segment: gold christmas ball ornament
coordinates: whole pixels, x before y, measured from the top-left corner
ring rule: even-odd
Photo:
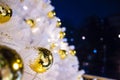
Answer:
[[[51,66],[53,62],[53,58],[52,54],[48,49],[39,47],[38,49],[37,47],[38,53],[38,54],[34,60],[30,61],[30,68],[37,73],[42,73],[47,71]]]
[[[12,49],[5,46],[1,46],[0,44],[0,80],[21,80],[22,79],[23,69],[23,63],[21,58],[16,51]]]
[[[8,6],[2,3],[0,3],[0,24],[4,23],[9,21],[12,16],[12,9]]]

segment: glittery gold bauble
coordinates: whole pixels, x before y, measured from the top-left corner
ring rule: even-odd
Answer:
[[[67,57],[67,53],[66,50],[59,50],[59,54],[61,59],[65,59]]]
[[[6,5],[0,3],[0,24],[4,23],[9,21],[12,15],[12,9],[10,8]]]
[[[34,28],[35,24],[35,21],[32,19],[28,19],[24,21],[32,28]]]
[[[51,12],[48,12],[47,16],[50,18],[55,18],[53,17],[57,14],[53,11],[49,11]]]
[[[37,73],[42,73],[47,71],[51,66],[53,62],[53,58],[52,54],[48,49],[39,47],[37,50],[38,50],[38,54],[36,58],[32,61],[30,61],[30,68]]]
[[[21,80],[23,72],[23,63],[21,58],[16,51],[12,49],[5,46],[1,46],[0,44],[0,80]]]

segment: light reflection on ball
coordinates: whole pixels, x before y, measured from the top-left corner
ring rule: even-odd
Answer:
[[[1,4],[0,2],[0,24],[7,22],[11,19],[12,15],[12,9],[10,8],[8,8],[10,7],[5,4]]]
[[[38,54],[34,60],[30,61],[30,68],[37,73],[42,73],[47,71],[51,66],[53,62],[53,58],[52,54],[48,49],[39,47],[38,49],[37,47],[38,53]]]
[[[0,80],[21,80],[23,72],[23,63],[21,58],[16,51],[12,49],[5,46],[0,45]]]

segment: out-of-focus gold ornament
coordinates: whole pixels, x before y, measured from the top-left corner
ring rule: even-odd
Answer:
[[[25,0],[20,0],[22,2]]]
[[[76,53],[76,51],[74,50],[70,50],[69,53],[74,56]]]
[[[9,8],[9,6],[2,4],[0,4],[0,24],[4,23],[9,21],[12,16],[12,10],[13,9]]]
[[[60,20],[58,20],[56,24],[57,27],[60,27],[62,24]]]
[[[47,16],[50,18],[54,18],[55,14],[56,15],[55,11],[52,11],[48,12]]]
[[[62,31],[59,33],[59,38],[62,39],[65,37],[66,33]]]
[[[55,42],[54,44],[53,42],[50,46],[50,49],[53,50],[56,46]]]
[[[67,53],[66,50],[61,50],[63,49],[59,50],[59,54],[61,59],[65,59],[67,57]]]
[[[21,80],[23,72],[23,63],[21,58],[16,51],[12,49],[5,46],[0,45],[0,80]]]
[[[32,28],[36,27],[35,26],[35,21],[32,19],[25,19],[25,22]]]
[[[80,80],[82,77],[80,74],[77,79],[78,80]]]
[[[47,71],[51,66],[53,62],[53,58],[52,54],[48,49],[39,47],[38,49],[37,47],[38,53],[38,54],[36,58],[32,61],[30,61],[30,68],[37,73],[42,73]]]

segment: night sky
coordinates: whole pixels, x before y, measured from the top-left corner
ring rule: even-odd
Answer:
[[[80,64],[80,69],[84,69],[86,73],[86,74],[90,74],[95,75],[106,77],[117,79],[120,79],[120,36],[120,0],[52,0],[52,4],[55,8],[55,13],[56,11],[57,15],[61,20],[63,25],[61,26],[66,26],[67,30],[66,32],[67,34],[66,36],[70,45],[75,45],[77,53],[76,55],[78,56]]]
[[[54,7],[55,5],[55,10],[57,14],[57,16],[59,16],[60,17],[62,21],[66,21],[65,20],[72,23],[74,26],[75,27],[80,27],[80,25],[82,25],[85,19],[90,16],[96,15],[102,18],[113,14],[117,14],[120,13],[120,0],[52,0],[52,3]]]

